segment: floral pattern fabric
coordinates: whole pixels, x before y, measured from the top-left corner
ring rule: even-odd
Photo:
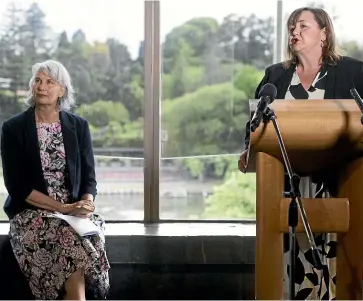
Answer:
[[[40,209],[36,210],[25,210],[14,217],[10,222],[10,230],[9,235],[14,254],[24,275],[28,279],[31,290],[37,300],[54,300],[63,296],[65,292],[64,285],[67,278],[80,268],[84,268],[87,295],[95,299],[105,299],[109,288],[109,282],[108,271],[110,267],[105,250],[105,239],[104,234],[81,237],[63,220],[52,216],[50,211]],[[51,124],[37,124],[38,141],[43,172],[49,196],[62,203],[70,203],[70,194],[67,171],[66,159],[60,122]],[[93,214],[91,220],[104,231],[104,221],[98,214]]]

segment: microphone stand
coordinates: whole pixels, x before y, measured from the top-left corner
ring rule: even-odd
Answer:
[[[264,117],[266,117],[268,121],[272,121],[275,130],[277,135],[279,145],[283,158],[286,169],[288,173],[290,184],[290,193],[289,195],[291,199],[289,207],[288,216],[289,235],[290,255],[289,300],[295,300],[295,289],[296,267],[296,228],[298,224],[298,208],[300,211],[302,222],[309,241],[312,252],[312,258],[314,262],[314,266],[318,269],[323,268],[319,257],[319,253],[316,246],[313,234],[307,219],[306,213],[301,200],[301,196],[299,187],[300,177],[293,172],[282,137],[278,124],[276,115],[273,110],[267,107],[264,112]]]
[[[354,88],[350,90],[350,93],[355,101],[357,105],[360,109],[362,113],[363,114],[363,102],[358,92],[355,88]],[[361,123],[363,126],[363,115],[361,117]]]

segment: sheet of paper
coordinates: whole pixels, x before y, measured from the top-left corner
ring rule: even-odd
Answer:
[[[53,216],[65,220],[80,236],[84,236],[101,234],[102,232],[90,219],[86,218],[82,218],[74,216],[61,214],[62,213],[55,213],[51,215]]]

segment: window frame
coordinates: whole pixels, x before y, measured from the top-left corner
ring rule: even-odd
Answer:
[[[254,223],[255,220],[248,221],[244,220],[184,220],[180,219],[176,220],[164,219],[160,219],[159,193],[160,185],[161,144],[161,102],[161,71],[162,53],[160,25],[160,0],[144,1],[145,8],[144,57],[144,78],[145,82],[144,99],[144,104],[145,108],[144,113],[144,178],[144,223],[184,223],[189,222],[216,223],[220,222],[227,223],[250,222]],[[283,0],[276,0],[276,23],[274,53],[274,63],[282,61],[284,47],[283,4]]]
[[[254,220],[249,221],[243,220],[179,220],[160,219],[160,208],[159,204],[160,184],[161,145],[161,98],[162,84],[161,79],[162,67],[161,69],[162,55],[161,35],[160,26],[160,0],[144,1],[144,43],[143,47],[144,65],[144,123],[143,127],[144,137],[144,216],[143,220],[106,220],[107,223],[196,223],[237,223],[241,222],[246,223],[254,223]],[[276,0],[276,7],[277,11],[276,18],[274,56],[274,63],[282,61],[285,42],[284,39],[285,32],[283,24],[283,0]],[[8,220],[0,220],[0,223],[8,223]]]

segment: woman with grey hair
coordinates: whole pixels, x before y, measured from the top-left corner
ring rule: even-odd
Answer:
[[[104,222],[101,217],[94,213],[94,200],[97,193],[93,152],[89,126],[86,120],[67,111],[75,105],[74,92],[69,73],[61,63],[51,60],[33,65],[32,76],[29,83],[30,91],[25,101],[30,107],[24,112],[12,117],[2,124],[1,152],[4,182],[9,194],[3,208],[10,220],[9,238],[16,258],[23,273],[28,280],[30,288],[37,300],[53,300],[61,298],[72,300],[86,300],[86,294],[96,299],[105,299],[109,288],[108,271],[110,267],[105,251]],[[55,212],[89,219],[101,230],[100,234],[81,236],[64,220],[54,216]]]

